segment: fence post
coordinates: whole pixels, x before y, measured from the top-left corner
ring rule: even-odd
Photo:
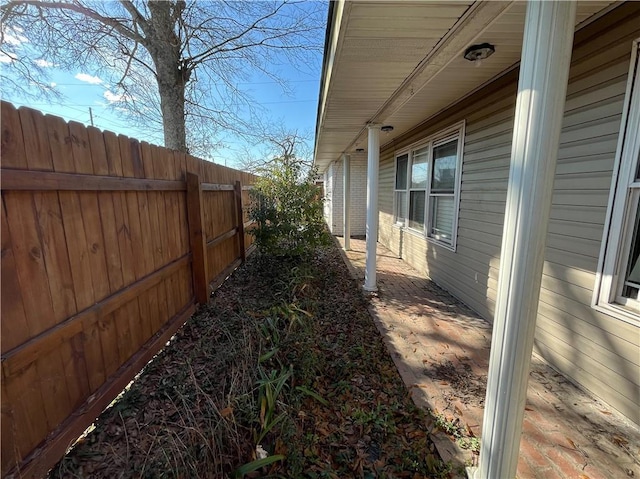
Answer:
[[[239,246],[242,262],[246,262],[245,236],[244,223],[243,207],[242,194],[242,184],[239,180],[235,182],[234,192],[235,190],[236,207],[236,211],[238,226],[238,230]]]
[[[203,231],[204,227],[204,212],[202,206],[202,191],[199,176],[188,171],[186,175],[187,183],[187,204],[190,244],[192,253],[192,262],[193,284],[196,301],[201,304],[207,304],[209,295],[207,265],[207,260],[206,239]]]

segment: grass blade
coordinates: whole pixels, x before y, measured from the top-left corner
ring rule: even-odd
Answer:
[[[234,473],[234,478],[239,479],[243,477],[247,474],[274,463],[285,459],[285,455],[274,455],[265,458],[253,461],[249,463],[245,464],[237,469]]]

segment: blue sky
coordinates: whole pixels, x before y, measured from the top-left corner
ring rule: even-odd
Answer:
[[[67,121],[71,120],[90,125],[90,108],[92,112],[94,125],[102,130],[106,130],[162,145],[162,135],[152,136],[137,129],[129,123],[124,115],[109,104],[117,98],[116,94],[95,72],[82,70],[64,71],[44,62],[41,66],[46,68],[51,86],[62,95],[59,99],[35,98],[27,98],[16,93],[3,94],[3,100],[11,102],[16,106],[27,106],[41,111],[46,114],[51,114],[62,117]],[[276,67],[278,76],[288,84],[289,93],[284,92],[281,86],[264,75],[255,76],[249,81],[237,85],[241,89],[247,91],[261,108],[264,117],[272,121],[274,125],[282,125],[289,130],[296,130],[299,134],[307,136],[310,150],[313,144],[322,60],[321,54],[317,52],[316,57],[309,64],[314,65],[301,72],[291,65],[281,63]],[[238,161],[248,149],[256,156],[265,150],[263,146],[255,147],[232,135],[221,140],[225,146],[217,150],[213,158],[214,162],[233,167],[239,166]],[[8,75],[7,62],[0,58],[0,67]]]
[[[90,109],[92,110],[95,127],[162,145],[162,136],[150,137],[128,124],[124,116],[109,105],[114,93],[90,72],[79,71],[67,72],[50,67],[50,80],[61,94],[62,98],[48,101],[42,98],[31,100],[21,97],[3,97],[16,106],[27,106],[62,118],[90,125]],[[291,94],[284,94],[281,87],[271,80],[260,78],[241,86],[249,91],[256,102],[263,106],[267,116],[277,121],[282,120],[287,128],[296,129],[302,134],[307,134],[312,138],[314,133],[319,89],[320,71],[313,74],[300,72],[292,68],[282,71],[282,75],[289,83]],[[220,149],[214,157],[214,162],[233,167],[237,166],[237,158],[243,153],[244,141],[230,137],[223,141],[229,147]]]

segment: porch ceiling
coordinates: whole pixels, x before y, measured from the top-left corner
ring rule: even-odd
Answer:
[[[393,132],[381,134],[381,142],[383,146],[405,133],[419,123],[441,111],[515,65],[520,58],[526,2],[460,1],[441,2],[423,1],[338,1],[333,6],[333,17],[328,31],[317,123],[314,161],[321,171],[343,154],[367,147],[366,126],[368,122],[394,125]],[[464,51],[471,45],[486,42],[494,44],[497,52],[477,67],[463,58]],[[609,6],[612,1],[582,1],[578,3],[577,23],[578,27]]]

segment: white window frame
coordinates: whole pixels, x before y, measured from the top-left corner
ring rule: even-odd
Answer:
[[[406,215],[407,210],[406,205],[403,215],[403,220],[398,220],[398,193],[405,193],[405,206],[408,201],[408,186],[407,182],[409,178],[409,174],[408,170],[407,172],[405,180],[405,189],[397,189],[398,160],[403,156],[407,155],[407,170],[409,166],[409,156],[407,152],[402,154],[396,155],[394,157],[394,174],[393,179],[394,183],[393,212],[393,221],[395,226],[404,227],[407,220]]]
[[[633,45],[619,138],[617,147],[609,201],[592,304],[595,309],[621,320],[640,326],[640,301],[621,297],[620,293],[622,289],[630,252],[632,231],[640,193],[640,182],[636,178],[639,166],[640,141],[640,68],[639,38]]]
[[[457,239],[462,171],[464,152],[464,142],[466,122],[463,120],[426,138],[422,139],[395,153],[394,158],[394,224],[414,234],[424,237],[428,241],[448,249],[456,251]],[[451,242],[445,241],[438,236],[430,234],[431,228],[431,217],[430,198],[436,194],[431,195],[431,179],[433,160],[433,148],[457,139],[457,152],[456,175],[454,186],[454,215],[452,227]],[[411,189],[411,174],[414,151],[429,147],[427,163],[427,184],[425,190],[425,207],[424,228],[420,230],[409,227],[410,191],[423,191],[423,189]],[[406,190],[395,190],[398,158],[408,154]],[[404,191],[406,195],[404,223],[397,222],[397,191]]]
[[[410,150],[407,171],[407,179],[406,226],[409,230],[424,234],[427,227],[428,215],[426,210],[428,198],[431,158],[432,145],[428,143],[424,144]],[[422,150],[427,149],[425,165],[426,167],[426,177],[424,187],[413,187],[412,184],[413,179],[412,174],[414,159],[414,153],[418,150]],[[425,198],[424,203],[425,208],[422,220],[422,229],[415,228],[410,225],[411,199],[411,193],[420,193],[424,193]]]

